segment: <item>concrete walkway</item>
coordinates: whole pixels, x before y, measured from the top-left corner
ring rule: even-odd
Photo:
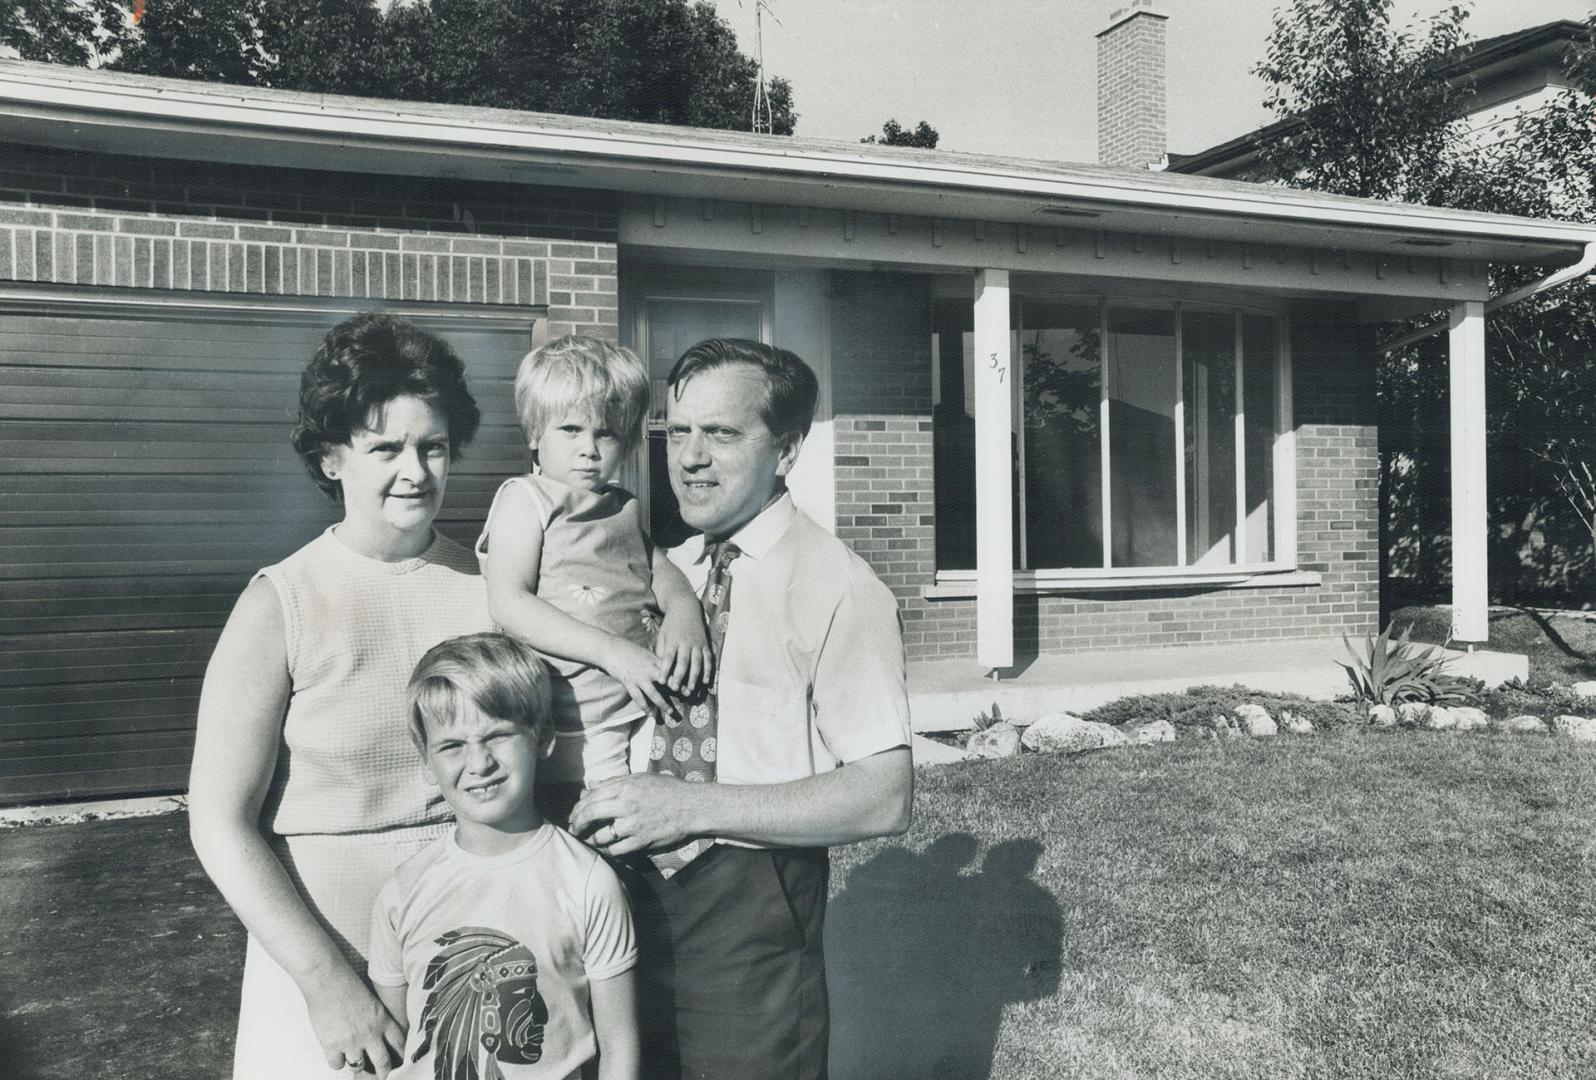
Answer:
[[[1329,699],[1350,690],[1346,673],[1336,662],[1351,660],[1340,637],[1196,646],[1164,647],[1101,653],[1068,653],[1038,657],[1022,667],[1004,671],[996,681],[986,677],[973,659],[926,661],[908,665],[912,723],[915,731],[951,731],[969,727],[973,716],[997,703],[1005,715],[1027,717],[1060,710],[1079,712],[1131,694],[1181,691],[1193,686],[1243,684],[1253,689]],[[1485,651],[1453,652],[1449,672],[1479,677],[1492,686],[1515,676],[1527,679],[1528,663],[1525,655]]]

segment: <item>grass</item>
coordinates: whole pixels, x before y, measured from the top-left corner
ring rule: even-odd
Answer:
[[[1181,742],[1068,758],[1044,754],[920,770],[912,832],[836,851],[828,928],[837,1080],[1216,1078],[1590,1077],[1596,1066],[1596,840],[1596,748],[1545,738],[1347,728],[1310,738]],[[226,1074],[241,950],[237,925],[193,865],[180,816],[0,831],[0,971],[0,1061],[9,1080],[62,1077],[208,1079]]]
[[[1566,683],[1596,679],[1596,620],[1577,614],[1547,614],[1523,608],[1494,608],[1489,614],[1487,648],[1529,655],[1531,684],[1555,682]],[[1412,625],[1412,640],[1441,644],[1446,640],[1450,626],[1450,608],[1446,605],[1414,605],[1394,610],[1390,619],[1400,628]]]
[[[1041,754],[921,772],[915,826],[904,842],[874,842],[840,852],[830,933],[849,1023],[839,1028],[838,1077],[1213,1078],[1587,1077],[1596,1072],[1596,867],[1590,821],[1596,810],[1596,750],[1549,739],[1348,730],[1313,738],[1167,744],[1069,759]],[[850,910],[850,892],[867,884],[866,895]]]

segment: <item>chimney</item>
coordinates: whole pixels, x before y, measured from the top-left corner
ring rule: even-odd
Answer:
[[[1166,16],[1154,8],[1153,0],[1133,0],[1110,16],[1110,25],[1098,34],[1097,92],[1098,142],[1098,164],[1126,168],[1162,167],[1167,149],[1166,96]]]

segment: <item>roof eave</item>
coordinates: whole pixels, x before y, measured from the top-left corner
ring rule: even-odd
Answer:
[[[1267,242],[1372,250],[1411,241],[1458,246],[1458,257],[1548,265],[1571,261],[1596,237],[1596,229],[1562,223],[1341,198],[1244,183],[946,154],[888,154],[844,144],[747,137],[649,125],[252,90],[173,80],[118,79],[111,94],[102,73],[0,61],[0,110],[8,138],[54,146],[183,158],[411,175],[430,175],[937,216],[1058,224],[1049,214],[1095,215],[1105,229],[1235,238],[1239,230],[1270,226]]]

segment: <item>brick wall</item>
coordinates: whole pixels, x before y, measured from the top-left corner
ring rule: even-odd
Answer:
[[[1098,35],[1097,86],[1098,162],[1108,166],[1140,168],[1163,157],[1167,147],[1166,90],[1166,16],[1137,8],[1146,4],[1147,0],[1135,0],[1129,8],[1113,13],[1114,24]]]
[[[1347,308],[1304,304],[1293,316],[1294,387],[1298,442],[1299,566],[1323,575],[1320,586],[1232,589],[1162,589],[1015,597],[1016,651],[1021,653],[1115,650],[1157,645],[1318,636],[1369,631],[1378,622],[1378,474],[1372,361]],[[926,600],[921,590],[935,579],[929,307],[923,280],[900,275],[837,274],[834,279],[833,346],[838,534],[866,559],[899,598],[910,659],[975,656],[975,605],[973,599]]]
[[[174,161],[0,144],[0,280],[172,290],[547,306],[551,333],[583,331],[613,338],[617,331],[616,204],[608,194],[519,185]]]

